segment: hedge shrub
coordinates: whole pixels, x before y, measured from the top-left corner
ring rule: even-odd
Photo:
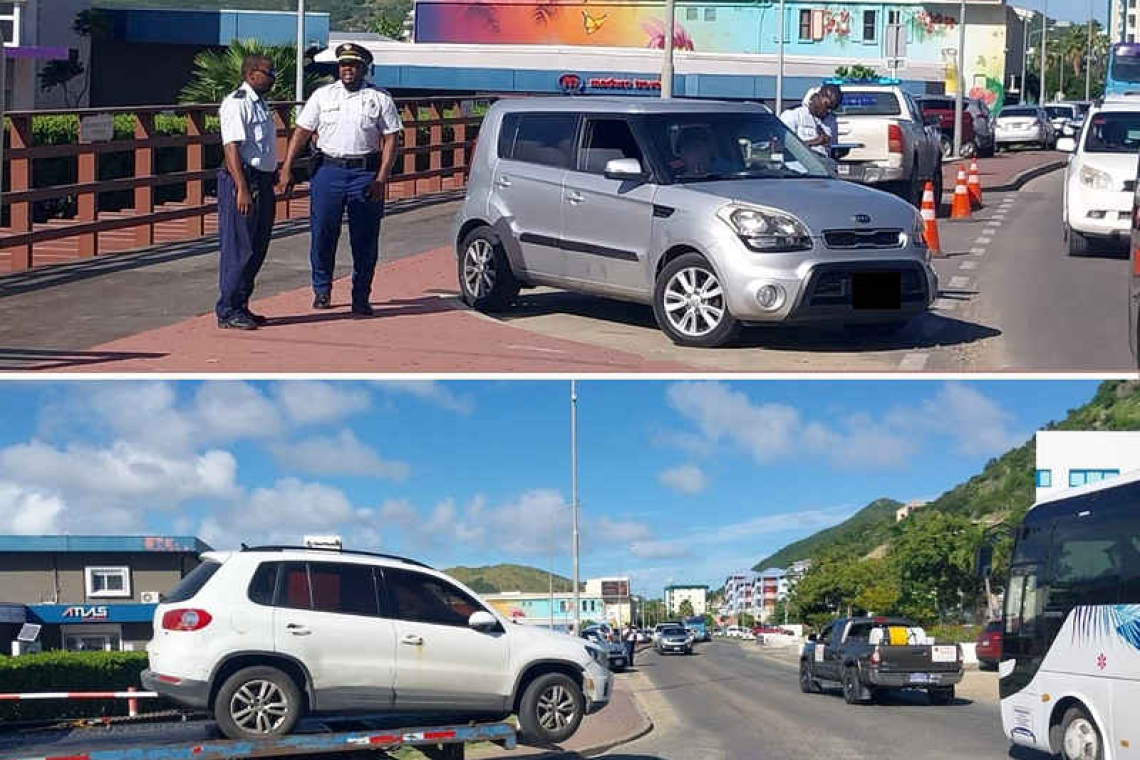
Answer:
[[[148,659],[146,652],[75,652],[56,650],[17,657],[0,657],[0,692],[121,690],[133,685],[141,691],[140,674],[147,667]],[[49,700],[51,701],[0,702],[0,722],[127,715],[128,700]],[[164,700],[146,699],[139,702],[140,713],[169,709],[174,705]]]

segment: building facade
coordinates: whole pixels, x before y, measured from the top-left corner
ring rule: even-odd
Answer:
[[[171,591],[199,562],[199,554],[211,548],[195,537],[169,536],[0,536],[0,646],[7,653],[24,623],[42,626],[37,640],[43,649],[92,650],[120,650],[141,649],[153,637],[152,618],[160,594]]]
[[[753,614],[753,592],[757,574],[752,571],[739,571],[731,574],[727,577],[724,586],[724,602],[720,610],[722,616],[734,617],[744,613]]]
[[[881,75],[895,74],[918,91],[942,94],[957,91],[960,3],[899,0],[892,2],[816,2],[800,0],[787,1],[781,28],[778,3],[771,0],[721,2],[679,1],[676,6],[674,45],[679,59],[726,55],[739,62],[774,64],[782,32],[788,82],[786,97],[799,97],[807,86],[796,79],[834,75],[835,67],[860,64],[874,68]],[[422,44],[499,45],[653,50],[664,48],[664,2],[618,0],[417,0],[415,7],[415,42]],[[967,0],[965,70],[967,95],[984,100],[992,109],[1001,108],[1009,82],[1007,73],[1020,73],[1024,23],[1004,0]],[[769,87],[736,78],[733,84],[740,97],[771,97]],[[698,97],[693,85],[680,76],[673,90]],[[754,67],[754,77],[772,77],[775,69]],[[900,52],[900,65],[893,69],[889,53]],[[550,63],[565,70],[565,63],[555,60]],[[727,72],[718,76],[733,79]]]
[[[684,601],[689,601],[693,609],[693,615],[704,615],[708,610],[707,598],[708,594],[708,585],[671,585],[664,588],[664,603],[669,615],[679,615],[681,606]]]
[[[636,613],[636,606],[630,590],[631,585],[629,577],[606,577],[602,578],[589,579],[585,580],[585,593],[593,597],[600,597],[603,601],[605,609],[604,621],[614,625],[623,625],[629,623]]]
[[[483,593],[481,598],[505,617],[522,625],[553,626],[560,630],[569,630],[574,624],[574,601],[572,592],[538,593],[517,592]],[[607,622],[605,604],[599,595],[579,594],[580,613],[579,617],[582,624]]]
[[[1039,431],[1036,436],[1036,494],[1037,500],[1064,489],[1086,485],[1130,471],[1140,469],[1140,432],[1092,431]]]
[[[896,522],[900,522],[910,516],[913,512],[926,506],[927,502],[919,500],[915,500],[907,503],[898,509],[896,511]]]
[[[93,0],[10,0],[0,4],[0,29],[3,33],[6,62],[5,99],[7,110],[25,110],[85,106],[88,101],[85,89],[87,73],[75,77],[66,88],[57,87],[45,90],[41,85],[41,76],[47,66],[72,60],[89,73],[91,40],[75,33],[71,26],[79,13],[91,8]]]
[[[1136,42],[1140,37],[1137,0],[1110,0],[1109,4],[1108,27],[1110,42]]]
[[[788,575],[785,569],[779,568],[768,568],[759,573],[754,583],[752,596],[753,602],[752,613],[762,622],[766,623],[773,619],[777,603],[786,599],[789,589]]]

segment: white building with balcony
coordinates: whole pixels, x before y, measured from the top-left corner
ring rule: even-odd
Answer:
[[[707,610],[707,603],[708,585],[682,585],[677,584],[664,587],[664,602],[669,615],[679,615],[681,606],[685,601],[689,601],[695,615],[704,615]]]
[[[1140,432],[1120,431],[1049,431],[1039,431],[1036,436],[1036,496],[1038,500],[1057,491],[1085,485],[1116,476],[1123,472],[1140,469]]]

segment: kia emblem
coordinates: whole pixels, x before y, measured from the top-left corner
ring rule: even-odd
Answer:
[[[869,225],[872,220],[870,216],[865,214],[857,214],[852,217],[853,221],[858,224],[865,225]]]

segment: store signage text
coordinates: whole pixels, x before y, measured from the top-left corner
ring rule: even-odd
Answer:
[[[106,620],[109,616],[108,606],[72,606],[64,610],[62,614],[63,618],[73,619],[96,620]]]

